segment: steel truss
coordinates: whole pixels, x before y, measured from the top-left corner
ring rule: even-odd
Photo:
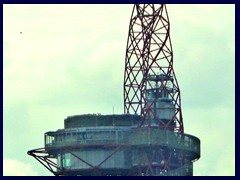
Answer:
[[[133,122],[128,125],[124,124],[120,124],[113,120],[111,124],[108,118],[104,119],[101,118],[90,126],[89,124],[84,126],[79,119],[73,120],[79,122],[59,131],[45,133],[45,148],[41,148],[28,151],[28,155],[32,156],[51,172],[56,176],[66,175],[73,176],[81,175],[82,176],[193,176],[193,162],[200,158],[200,140],[193,136],[184,134],[183,120],[182,116],[180,91],[173,67],[173,54],[170,36],[170,25],[166,5],[162,4],[135,4],[131,16],[126,51],[124,79],[124,114],[138,114],[139,120],[134,124]],[[67,155],[70,155],[72,164],[66,167]],[[114,134],[108,135],[109,127],[115,130]],[[104,139],[99,138],[98,129],[99,127]],[[114,161],[120,159],[124,162],[120,167],[118,161]],[[154,93],[154,96],[150,96],[149,93]],[[103,149],[105,154],[100,154]],[[78,133],[84,141],[78,137]],[[86,131],[85,126],[90,128]],[[119,126],[126,126],[126,129]],[[134,120],[129,117],[129,121]]]
[[[184,132],[181,108],[180,90],[175,75],[173,68],[173,55],[170,34],[170,25],[166,5],[162,4],[135,4],[132,13],[129,28],[129,32],[126,51],[124,82],[124,112],[127,114],[138,114],[144,117],[140,125],[141,126],[146,125],[151,126],[151,124],[148,117],[154,114],[153,107],[157,99],[155,99],[151,104],[147,103],[147,98],[146,96],[148,89],[155,88],[153,81],[149,80],[149,77],[154,76],[165,76],[167,80],[162,81],[160,80],[154,82],[158,84],[158,94],[163,93],[163,91],[167,92],[172,101],[175,106],[175,113],[169,122],[165,122],[158,118],[159,126],[167,130],[173,120],[176,124],[174,128],[174,132]]]

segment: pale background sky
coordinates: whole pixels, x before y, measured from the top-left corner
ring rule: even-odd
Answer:
[[[111,114],[113,105],[115,114],[123,114],[123,83],[125,52],[127,41],[129,23],[133,5],[11,5],[3,5],[3,121],[3,155],[4,175],[50,175],[52,174],[33,158],[27,155],[27,150],[44,147],[44,132],[56,130],[62,128],[66,117],[71,115],[91,113]],[[197,136],[201,141],[201,159],[194,163],[194,175],[235,175],[235,5],[176,5],[168,4],[167,9],[169,14],[174,57],[174,69],[180,86],[185,133]]]

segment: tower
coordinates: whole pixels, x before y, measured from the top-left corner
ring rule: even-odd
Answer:
[[[170,25],[166,7],[166,5],[160,4],[157,5],[153,4],[136,4],[134,7],[129,26],[129,32],[125,63],[124,90],[124,107],[125,113],[136,114],[140,114],[143,118],[140,126],[157,126],[163,129],[168,129],[177,132],[184,132],[182,118],[180,92],[173,68],[173,55],[170,34]]]
[[[50,171],[55,175],[108,175],[113,176],[117,175],[128,176],[191,176],[193,173],[193,162],[200,158],[200,140],[196,137],[184,133],[183,122],[181,108],[180,90],[177,81],[173,68],[173,55],[170,36],[170,26],[167,12],[165,4],[135,4],[131,15],[126,52],[124,78],[124,114],[120,115],[110,115],[90,114],[69,116],[64,121],[64,129],[46,132],[44,136],[45,140],[44,148],[41,148],[28,151],[28,154],[32,156],[36,159]]]
[[[145,148],[153,154],[158,151],[162,152],[155,157],[155,167],[152,160],[148,158],[148,165],[150,162],[151,175],[192,175],[193,171],[192,166],[192,162],[200,158],[200,141],[195,137],[184,134],[184,130],[181,106],[181,100],[180,91],[173,67],[173,54],[170,33],[170,24],[168,15],[166,5],[162,4],[135,4],[132,13],[129,26],[129,31],[126,52],[124,82],[124,112],[127,114],[139,114],[142,118],[138,126],[139,129],[146,130],[154,134],[157,133],[160,139],[165,136],[170,138],[165,138],[161,145],[156,142],[149,142],[153,146],[158,146],[156,149],[147,147]],[[195,147],[183,147],[191,141]],[[141,137],[144,139],[149,138],[144,135]],[[159,162],[157,162],[157,157],[161,157]],[[149,174],[147,168],[144,174]],[[155,137],[152,134],[151,138]]]

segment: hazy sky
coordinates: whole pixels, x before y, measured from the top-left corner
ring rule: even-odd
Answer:
[[[44,147],[44,132],[56,130],[62,128],[66,117],[71,115],[91,113],[111,114],[113,105],[115,114],[123,114],[123,83],[125,52],[130,18],[133,5],[9,5],[3,5],[3,54],[3,117],[4,175],[50,175],[52,174],[33,158],[27,155],[27,150]],[[174,68],[181,91],[182,105],[185,133],[197,136],[201,141],[201,159],[194,163],[194,175],[235,175],[235,9],[234,5],[211,5],[167,5],[170,23],[174,57]]]

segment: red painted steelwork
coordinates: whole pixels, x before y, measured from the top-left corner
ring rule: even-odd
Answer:
[[[162,4],[135,4],[132,13],[130,21],[128,38],[126,50],[124,84],[124,110],[125,114],[138,114],[142,116],[143,120],[139,125],[140,127],[145,126],[152,126],[149,119],[150,116],[154,116],[153,108],[154,104],[157,100],[157,98],[150,103],[147,103],[147,93],[149,88],[154,89],[160,94],[164,92],[168,93],[168,97],[170,97],[173,105],[174,105],[174,113],[170,120],[166,122],[156,116],[154,121],[157,121],[160,128],[167,129],[171,129],[169,125],[174,126],[171,130],[182,133],[184,132],[181,108],[180,90],[175,75],[173,68],[173,55],[170,34],[170,25],[166,5]],[[154,81],[159,86],[155,88],[149,78],[152,76],[157,77],[157,76],[166,78],[167,80]]]

